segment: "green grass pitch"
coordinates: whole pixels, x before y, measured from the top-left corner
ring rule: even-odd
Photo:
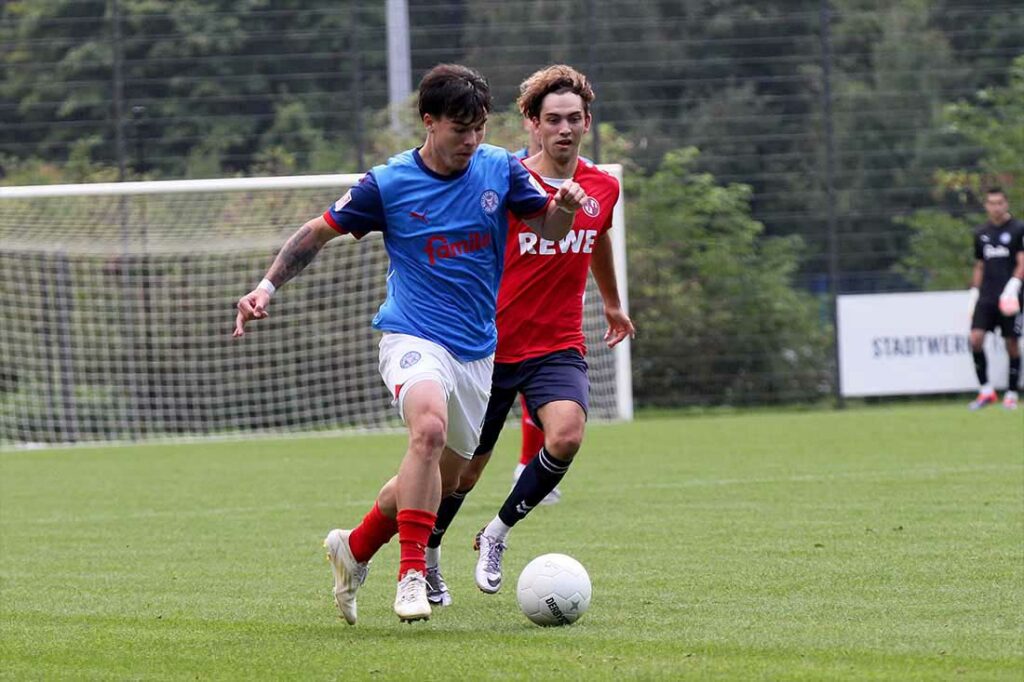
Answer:
[[[496,511],[509,486],[519,432],[508,430],[490,468],[448,533],[442,561],[456,602],[426,623],[400,624],[391,609],[397,565],[397,541],[378,554],[359,599],[360,623],[351,628],[336,616],[321,540],[329,528],[356,524],[399,461],[405,439],[390,435],[0,453],[0,678],[11,679],[806,679],[1024,679],[1024,426],[1021,415],[994,408],[973,415],[957,404],[856,408],[838,412],[767,412],[642,419],[627,425],[591,425],[582,453],[563,485],[563,503],[538,509],[513,532],[506,561],[507,585],[498,596],[483,595],[473,586],[471,536]],[[590,610],[574,627],[539,629],[518,613],[513,590],[518,571],[534,556],[553,551],[571,554],[588,567],[595,591]]]

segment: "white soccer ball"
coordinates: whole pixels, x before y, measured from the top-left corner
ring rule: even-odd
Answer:
[[[564,554],[552,553],[534,558],[521,572],[517,586],[517,599],[521,609],[528,619],[538,625],[545,626],[567,625],[573,623],[588,609],[592,594],[592,587],[588,573],[578,561]]]

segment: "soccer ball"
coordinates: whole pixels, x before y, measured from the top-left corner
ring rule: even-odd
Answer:
[[[592,593],[591,583],[586,570],[578,561],[564,554],[552,553],[540,556],[529,562],[520,575],[517,586],[517,599],[521,609],[528,619],[538,625],[545,626],[567,625],[576,621],[589,607]]]

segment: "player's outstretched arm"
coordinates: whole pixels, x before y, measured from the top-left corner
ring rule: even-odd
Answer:
[[[984,261],[979,259],[975,263],[972,273],[971,286],[969,292],[970,295],[969,300],[968,319],[973,319],[974,312],[980,293],[980,288],[982,283],[984,272]]]
[[[282,247],[264,278],[256,288],[239,299],[233,336],[237,338],[245,334],[245,326],[248,321],[262,319],[268,316],[267,310],[272,294],[280,287],[299,273],[311,262],[326,243],[341,234],[321,216],[306,223],[290,237]]]
[[[622,308],[616,281],[612,244],[609,234],[606,230],[596,241],[591,261],[591,270],[602,297],[608,326],[603,338],[610,349],[627,337],[634,338],[636,332],[635,327],[629,316]]]
[[[586,194],[580,185],[571,180],[566,180],[550,201],[544,214],[536,218],[529,219],[525,221],[530,228],[544,239],[555,241],[561,240],[571,229],[575,216],[576,211],[580,209],[586,198]]]

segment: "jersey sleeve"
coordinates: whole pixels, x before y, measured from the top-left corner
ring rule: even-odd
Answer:
[[[372,231],[384,231],[386,227],[384,208],[380,191],[372,170],[324,212],[323,216],[327,223],[342,234],[352,234],[359,239]]]
[[[601,228],[602,233],[606,232],[611,229],[614,217],[614,209],[620,198],[621,188],[618,182],[616,181],[611,195],[610,208],[607,212],[607,216],[604,223]]]
[[[529,172],[518,159],[509,154],[510,184],[507,200],[507,207],[509,211],[521,219],[529,219],[540,215],[547,207],[550,197],[540,184]]]
[[[974,254],[975,260],[983,260],[984,257],[979,233],[976,231],[973,238],[974,244]]]

